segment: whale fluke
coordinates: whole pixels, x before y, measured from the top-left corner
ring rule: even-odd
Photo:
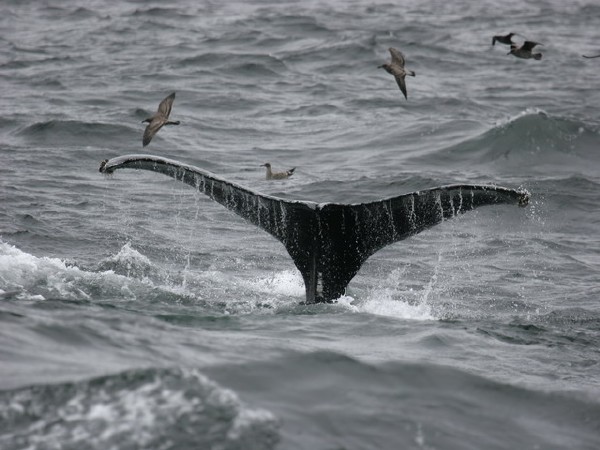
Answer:
[[[254,192],[202,169],[173,160],[151,155],[126,155],[101,162],[100,172],[107,173],[126,168],[147,170],[162,173],[189,185],[275,237],[284,245],[304,279],[306,291],[306,303],[331,302],[343,295],[348,284],[368,258],[384,246],[407,238],[455,216],[481,206],[503,204],[528,205],[529,192],[488,185],[452,185],[423,190],[368,203],[352,204],[322,203],[288,200]]]

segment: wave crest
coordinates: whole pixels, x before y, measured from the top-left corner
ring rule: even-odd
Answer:
[[[221,386],[196,370],[176,369],[144,369],[130,371],[82,382],[29,387],[0,393],[0,447],[5,448],[89,448],[93,449],[120,448],[221,448],[273,449],[279,440],[278,421],[270,411],[245,407],[234,392]]]
[[[577,119],[552,116],[540,110],[532,110],[528,109],[507,121],[500,123],[478,136],[467,139],[428,156],[439,165],[441,159],[443,163],[464,167],[494,163],[495,168],[517,170],[521,167],[527,167],[528,173],[533,168],[541,169],[545,171],[562,170],[566,167],[570,171],[581,169],[585,174],[591,157],[599,158],[590,149],[597,148],[600,143],[600,134],[593,127]]]
[[[79,147],[91,145],[95,143],[98,145],[106,145],[107,142],[113,142],[122,145],[122,142],[131,142],[134,137],[134,130],[128,126],[100,122],[96,123],[86,122],[74,120],[49,120],[51,121],[38,122],[25,127],[16,132],[16,135],[31,141],[39,142],[45,145],[51,144],[65,146],[75,146]],[[140,126],[139,136],[135,135],[141,141],[142,128]]]

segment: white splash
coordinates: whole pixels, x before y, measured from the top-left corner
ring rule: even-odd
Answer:
[[[438,320],[433,314],[430,305],[425,302],[421,302],[414,304],[407,301],[394,298],[395,291],[383,288],[373,291],[367,300],[360,306],[360,310],[367,313],[410,320],[416,320],[420,321],[429,320]]]
[[[87,294],[73,284],[81,272],[79,268],[67,266],[64,261],[57,258],[39,257],[29,254],[7,243],[0,242],[0,285],[4,292],[11,291],[18,292],[17,298],[24,300],[44,300],[44,296],[38,292],[34,292],[37,286],[43,286],[43,291],[46,295],[51,294],[57,294],[67,298],[72,294],[78,298],[89,298]]]
[[[299,271],[286,270],[274,274],[266,278],[261,278],[247,282],[250,288],[273,295],[292,297],[303,297],[305,294],[304,282]]]
[[[164,448],[160,444],[164,436],[170,434],[175,441],[169,448],[184,448],[192,440],[197,442],[197,448],[210,448],[216,441],[223,444],[217,448],[273,448],[278,439],[279,420],[268,410],[250,408],[242,402],[234,391],[224,388],[196,370],[178,369],[168,371],[159,369],[153,374],[143,371],[112,375],[108,378],[78,383],[68,388],[47,386],[42,388],[42,395],[35,389],[24,389],[12,399],[12,414],[20,416],[21,426],[14,431],[13,437],[33,448]],[[61,393],[53,405],[40,404],[40,398],[44,393],[56,391]]]
[[[357,301],[353,298],[349,296],[343,296],[337,300],[338,304],[352,312],[372,314],[410,320],[437,320],[428,302],[429,290],[433,287],[428,285],[423,292],[416,292],[412,290],[407,291],[403,289],[403,282],[405,269],[400,268],[392,271],[382,283],[382,287],[376,288],[369,292],[367,298],[361,301]],[[435,280],[431,282],[435,285]]]
[[[529,107],[516,114],[497,121],[493,124],[497,127],[503,127],[523,117],[531,115],[535,115],[548,116],[547,112],[539,108],[535,107]]]
[[[83,270],[58,258],[44,257],[38,257],[23,251],[12,245],[0,241],[0,289],[5,293],[9,292],[13,293],[17,299],[27,301],[40,301],[52,297],[57,297],[73,300],[90,299],[92,295],[88,293],[91,288],[118,293],[123,297],[129,298],[136,297],[129,287],[131,279],[108,270],[96,272]],[[140,281],[140,285],[147,285],[148,281]]]
[[[104,270],[112,270],[117,273],[132,278],[138,278],[143,279],[156,269],[150,259],[133,248],[130,243],[125,243],[118,253],[103,260],[100,264],[100,268]]]
[[[110,258],[110,260],[117,262],[127,263],[131,264],[133,261],[139,264],[152,265],[152,264],[148,257],[147,257],[130,246],[132,245],[128,242],[129,243],[124,244],[120,250],[115,256]]]

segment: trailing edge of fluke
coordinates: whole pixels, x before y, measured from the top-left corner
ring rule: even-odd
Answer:
[[[321,203],[287,200],[254,192],[202,169],[173,160],[151,155],[127,155],[102,161],[99,172],[108,174],[123,168],[139,169],[162,173],[191,186],[273,236],[283,243],[303,277],[306,290],[306,303],[331,302],[343,295],[348,284],[368,258],[384,246],[407,238],[455,216],[481,206],[503,204],[528,205],[529,192],[490,185],[450,185],[414,192],[367,203],[355,204]]]

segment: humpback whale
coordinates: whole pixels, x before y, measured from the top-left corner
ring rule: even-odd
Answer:
[[[383,247],[416,234],[457,215],[485,205],[508,204],[527,206],[529,199],[529,192],[490,185],[450,185],[433,188],[366,203],[354,204],[324,203],[284,199],[255,192],[202,169],[173,160],[151,155],[125,155],[102,161],[99,171],[106,174],[125,168],[147,170],[164,174],[191,186],[273,236],[283,244],[303,277],[306,291],[306,303],[331,302],[343,295],[348,284],[368,258]]]

